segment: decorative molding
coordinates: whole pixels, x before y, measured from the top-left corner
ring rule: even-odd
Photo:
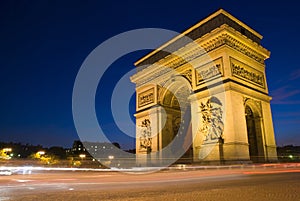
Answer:
[[[264,56],[260,54],[248,46],[241,42],[235,39],[228,34],[224,33],[214,38],[203,44],[199,45],[188,45],[183,48],[189,48],[188,52],[182,54],[174,52],[174,54],[171,54],[155,63],[156,69],[158,67],[162,67],[160,71],[154,71],[151,76],[147,76],[137,81],[137,86],[140,86],[170,71],[169,67],[170,69],[176,69],[181,66],[190,62],[196,58],[201,56],[223,45],[227,45],[230,47],[247,56],[264,65]],[[149,68],[146,68],[138,72],[143,74]]]
[[[157,78],[165,74],[166,74],[172,70],[168,68],[161,68],[161,70],[160,71],[156,70],[155,73],[149,76],[146,76],[142,78],[136,82],[136,86],[138,87],[150,82],[156,78]],[[138,72],[141,73],[147,73],[145,72]],[[158,67],[157,65],[156,67]]]
[[[174,95],[169,91],[167,90],[164,96],[163,101],[163,105],[171,106],[171,102]]]
[[[247,97],[243,97],[244,105],[245,108],[247,105],[258,114],[259,117],[262,117],[262,108],[261,101],[257,100]]]
[[[264,89],[265,89],[264,73],[257,70],[237,60],[230,57],[230,64],[233,76],[248,82],[252,84],[256,85]]]
[[[261,101],[255,100],[255,103],[259,110],[262,115],[262,108]]]
[[[246,103],[250,98],[243,96],[243,101],[245,107]]]
[[[223,76],[224,72],[223,71],[223,62],[221,57],[211,62],[205,64],[196,69],[195,74],[196,72],[196,84],[197,86],[202,84],[214,78],[221,76]]]
[[[192,69],[189,69],[187,70],[182,73],[180,74],[187,79],[192,86]]]
[[[155,97],[154,94],[154,88],[155,87],[151,88],[138,94],[138,107],[140,108],[144,106],[148,105],[155,102],[154,97]]]

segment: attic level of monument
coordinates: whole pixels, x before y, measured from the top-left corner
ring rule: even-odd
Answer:
[[[238,32],[242,35],[249,39],[254,43],[260,46],[262,35],[261,35],[251,28],[230,14],[222,9],[221,9],[208,17],[202,20],[193,26],[182,33],[182,35],[186,36],[193,40],[196,40],[209,33],[217,28],[221,27],[222,25],[226,25],[231,28]],[[154,63],[165,57],[171,53],[164,51],[164,49],[168,48],[168,50],[175,51],[177,50],[179,46],[182,47],[186,45],[189,42],[181,39],[183,38],[179,35],[166,43],[149,54],[137,61],[135,64],[137,67],[146,66]],[[227,43],[231,43],[228,45],[233,45],[229,38]],[[264,59],[259,59],[261,63]],[[263,51],[266,52],[268,55],[268,51]],[[226,42],[224,40],[224,45]],[[239,47],[242,48],[244,47]]]

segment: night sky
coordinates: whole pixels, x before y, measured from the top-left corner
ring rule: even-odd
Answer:
[[[271,103],[276,139],[279,146],[290,144],[300,145],[300,66],[299,62],[300,4],[295,1],[246,1],[242,3],[233,0],[229,1],[161,1],[69,1],[63,2],[54,1],[0,1],[0,91],[1,95],[0,104],[0,141],[10,141],[51,146],[55,145],[70,147],[74,139],[79,139],[72,118],[72,90],[77,73],[84,60],[94,48],[111,37],[120,33],[134,29],[143,28],[162,28],[182,32],[221,7],[263,35],[262,45],[271,51],[271,56],[266,63],[267,80],[270,94],[273,98]],[[125,73],[134,68],[133,63],[148,51],[140,51],[125,56],[116,61],[107,72],[99,84],[96,99],[96,109],[99,120],[110,139],[119,142],[123,148],[133,147],[134,139],[124,136],[114,125],[110,112],[110,98],[114,85]],[[133,114],[135,108],[133,100],[132,105],[125,109]]]

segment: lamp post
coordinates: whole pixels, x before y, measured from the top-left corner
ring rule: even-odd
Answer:
[[[87,157],[86,156],[85,154],[80,154],[79,156],[81,159],[82,160]]]

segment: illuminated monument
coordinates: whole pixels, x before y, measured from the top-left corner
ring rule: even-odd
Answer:
[[[202,163],[266,162],[277,160],[276,146],[273,127],[270,104],[271,98],[268,94],[265,72],[265,60],[269,58],[270,52],[259,44],[263,37],[251,28],[225,11],[221,9],[211,15],[136,62],[137,73],[130,78],[136,85],[137,102],[136,107],[136,143],[137,163],[141,164],[148,160],[168,160],[161,150],[168,148],[168,154],[177,150],[167,147],[176,139],[180,139],[182,143],[176,143],[177,149],[185,149],[179,161]],[[184,36],[190,37],[191,41],[185,40]]]

